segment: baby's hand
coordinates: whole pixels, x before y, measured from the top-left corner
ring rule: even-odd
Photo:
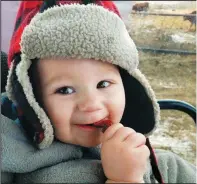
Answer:
[[[101,158],[104,171],[105,174],[108,179],[108,181],[115,182],[143,183],[143,176],[146,170],[147,163],[150,153],[148,148],[145,144],[146,140],[145,136],[143,134],[137,133],[132,129],[127,127],[123,127],[123,125],[119,123],[120,124],[114,124],[107,129],[104,134],[102,139],[101,154]]]

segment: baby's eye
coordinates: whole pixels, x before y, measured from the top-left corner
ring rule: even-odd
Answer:
[[[109,86],[110,84],[110,82],[106,81],[102,81],[97,84],[97,88],[105,88]]]
[[[56,92],[57,93],[68,95],[73,93],[76,91],[71,87],[63,87],[59,88]]]

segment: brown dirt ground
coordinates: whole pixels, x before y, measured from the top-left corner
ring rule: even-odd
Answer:
[[[173,99],[182,100],[191,104],[196,107],[196,55],[163,54],[158,54],[151,52],[144,52],[140,51],[139,54],[140,62],[139,67],[142,72],[147,78],[156,94],[157,99]],[[188,21],[184,21],[182,16],[153,16],[135,15],[131,14],[126,25],[130,35],[138,47],[150,47],[164,49],[170,49],[190,51],[196,51],[196,33],[194,26],[189,31],[190,24]],[[196,127],[193,120],[186,114],[180,111],[168,110],[170,111],[164,110],[161,113],[161,121],[158,128],[150,138],[155,148],[160,148],[172,151],[178,154],[185,159],[192,163],[196,163]],[[190,38],[195,38],[185,42],[173,42],[171,35],[189,35]],[[173,13],[180,13],[181,14],[188,13],[193,10],[192,6],[191,9],[183,10],[177,10]],[[172,13],[167,10],[166,10],[162,13]]]
[[[196,106],[196,56],[192,55],[182,56],[184,55],[164,54],[158,54],[139,52],[140,59],[140,63],[139,67],[142,72],[148,79],[152,87],[156,94],[157,99],[173,99],[182,100]],[[161,148],[165,149],[170,150],[178,154],[190,162],[195,163],[196,159],[195,152],[196,154],[196,130],[195,125],[193,121],[189,116],[184,113],[177,111],[169,110],[171,111],[161,111],[161,123],[159,127],[160,131],[153,134],[152,140],[155,141],[158,139],[165,138],[166,141],[170,141],[172,138],[177,140],[177,144],[178,148],[174,145],[168,144],[164,146],[164,144],[156,145],[157,148]]]

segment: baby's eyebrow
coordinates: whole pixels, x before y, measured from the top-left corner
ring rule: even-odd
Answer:
[[[53,84],[58,82],[63,81],[65,82],[70,80],[72,78],[68,76],[67,77],[60,75],[62,76],[57,76],[53,77],[47,81],[45,81],[44,85],[43,83],[44,87],[49,86]]]
[[[119,70],[118,67],[116,65],[115,68],[107,68],[107,71],[112,72],[114,73],[115,72],[115,73],[119,73]],[[116,69],[115,68],[116,68]]]

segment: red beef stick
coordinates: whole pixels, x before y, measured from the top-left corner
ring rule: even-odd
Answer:
[[[104,133],[107,129],[108,127],[112,125],[112,122],[110,120],[106,119],[104,120],[102,120],[98,122],[94,123],[94,126],[98,128],[102,128],[102,132]]]

